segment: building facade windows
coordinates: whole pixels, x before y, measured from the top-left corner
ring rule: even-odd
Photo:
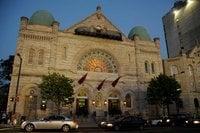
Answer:
[[[39,50],[38,55],[38,65],[43,65],[44,57],[44,50]]]
[[[35,51],[32,47],[29,51],[29,55],[28,62],[29,64],[33,64],[34,63]]]
[[[171,68],[171,76],[174,76],[178,74],[178,67],[174,65],[172,65]]]
[[[127,108],[131,108],[131,96],[132,95],[128,94],[125,96],[126,106]]]
[[[195,73],[194,72],[192,65],[188,65],[189,76],[191,76]]]
[[[147,61],[146,60],[144,66],[145,64],[145,72],[148,73],[149,73],[149,62]]]
[[[118,68],[115,61],[111,55],[101,50],[94,50],[92,51],[87,53],[80,59],[78,64],[77,67],[78,70],[88,71],[99,72],[113,73],[117,73],[118,72]]]
[[[151,70],[154,75],[155,72],[155,67],[154,63],[151,63]]]

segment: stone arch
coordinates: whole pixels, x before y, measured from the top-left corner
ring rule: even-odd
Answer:
[[[42,49],[41,48],[38,52],[38,65],[43,65],[44,63],[44,50]]]
[[[35,60],[35,54],[36,56],[35,49],[31,48],[29,49],[28,58],[28,62],[29,64],[33,64]]]
[[[126,100],[126,96],[129,94],[131,97],[131,107],[127,107],[130,108],[136,108],[137,104],[137,103],[136,99],[137,101],[136,96],[136,92],[132,91],[134,90],[128,89],[126,91],[125,89],[124,96],[123,94],[125,102]]]
[[[77,89],[75,94],[76,94],[77,97],[85,96],[83,97],[89,97],[89,89],[86,87],[81,86],[81,87]]]
[[[32,85],[24,86],[23,88],[23,92],[24,92],[22,97],[24,104],[24,114],[26,117],[26,118],[31,120],[32,119],[36,119],[37,115],[37,112],[39,100],[40,99],[39,96],[39,92],[40,94],[38,87],[34,84],[30,84]]]

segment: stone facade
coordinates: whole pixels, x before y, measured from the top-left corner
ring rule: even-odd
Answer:
[[[180,111],[182,112],[186,112],[195,113],[194,99],[197,98],[199,101],[200,95],[200,52],[200,48],[196,46],[194,49],[185,54],[182,54],[182,56],[171,58],[164,60],[164,70],[165,74],[169,76],[173,76],[180,84],[182,93],[181,94],[181,98],[183,102],[183,106]],[[175,112],[176,110],[171,109],[172,112]],[[173,105],[172,108],[174,108]]]
[[[35,24],[29,24],[29,19],[25,17],[21,17],[21,21],[17,43],[16,53],[20,54],[22,58],[22,69],[20,78],[18,94],[19,98],[16,108],[16,112],[29,118],[35,118],[54,113],[54,106],[51,102],[47,101],[47,107],[46,111],[42,111],[40,107],[42,99],[40,97],[40,90],[36,85],[41,82],[41,76],[53,72],[57,72],[66,76],[74,80],[74,103],[70,106],[64,106],[61,113],[66,114],[70,112],[76,113],[83,105],[91,115],[95,110],[97,116],[103,116],[106,110],[109,114],[109,110],[113,107],[118,108],[122,113],[126,111],[132,114],[138,114],[140,113],[145,116],[148,115],[149,111],[145,100],[147,84],[151,78],[156,76],[163,72],[162,67],[162,61],[160,55],[159,40],[155,38],[155,41],[146,41],[140,40],[140,37],[136,35],[133,39],[129,39],[106,18],[101,11],[97,10],[97,11],[85,19],[69,28],[60,31],[58,22],[54,21],[51,26],[47,26]],[[112,31],[112,33],[120,33],[122,40],[109,39],[92,36],[79,35],[75,34],[75,29],[79,27],[88,27],[99,30]],[[19,58],[15,56],[13,71],[9,94],[9,99],[15,97],[19,66]],[[9,100],[7,110],[9,112],[13,111],[14,102]],[[87,73],[88,73],[85,81],[81,85],[76,82]],[[115,87],[110,84],[120,76],[121,77],[118,83]],[[102,89],[99,92],[96,87],[105,79]]]

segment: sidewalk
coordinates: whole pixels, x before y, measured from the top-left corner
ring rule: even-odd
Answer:
[[[78,120],[79,128],[98,128],[98,124],[91,118],[81,118],[83,119],[79,118]]]

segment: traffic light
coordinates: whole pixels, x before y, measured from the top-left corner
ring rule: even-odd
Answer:
[[[41,104],[41,108],[40,106],[41,110],[46,110],[47,106],[46,107],[47,102],[44,100],[42,100]]]

